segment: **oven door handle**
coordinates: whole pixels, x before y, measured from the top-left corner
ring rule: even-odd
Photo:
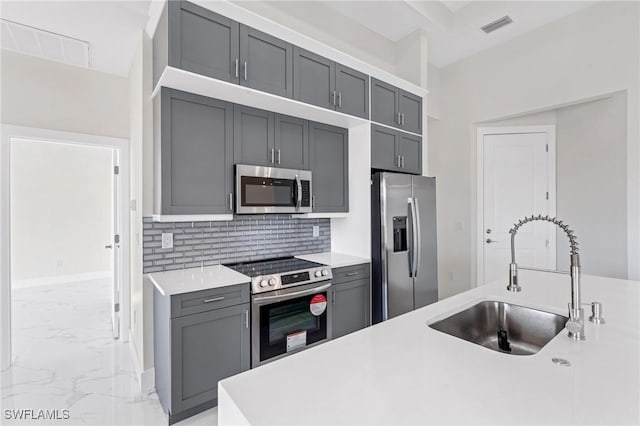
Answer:
[[[260,304],[279,299],[288,299],[293,297],[316,293],[327,289],[331,287],[331,283],[329,283],[324,285],[310,289],[305,290],[286,294],[282,295],[272,296],[268,296],[256,297],[253,299],[253,303]]]

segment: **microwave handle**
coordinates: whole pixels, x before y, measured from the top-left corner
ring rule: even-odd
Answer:
[[[295,201],[297,210],[301,207],[302,197],[302,186],[301,181],[298,175],[295,177],[297,189],[297,195]]]

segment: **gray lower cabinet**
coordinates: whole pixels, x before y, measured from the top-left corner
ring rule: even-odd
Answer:
[[[313,182],[312,187],[312,203],[314,212],[349,212],[349,154],[348,131],[349,130],[314,122],[309,123],[310,162]]]
[[[372,161],[371,166],[373,169],[408,173],[415,174],[422,174],[422,137],[379,125],[372,124],[371,141],[371,145]]]
[[[241,105],[234,105],[234,158],[236,164],[244,164],[266,166],[273,166],[275,162],[274,123],[275,117],[274,113]]]
[[[233,211],[228,199],[233,192],[233,107],[231,103],[162,87],[160,95],[154,99],[154,110],[156,162],[155,168],[156,174],[156,213],[168,215],[195,214],[227,214]]]
[[[353,332],[367,327],[371,325],[370,310],[371,303],[370,298],[370,266],[368,263],[351,267],[337,268],[333,270],[333,274],[334,278],[332,283],[333,301],[333,338],[337,338]]]
[[[218,395],[217,391],[218,381],[249,369],[250,365],[249,300],[249,284],[172,296],[163,296],[154,288],[154,348],[156,391],[162,406],[169,417],[169,425],[217,405]],[[201,312],[182,316],[174,316],[181,313],[175,309],[181,304],[180,298],[189,296],[191,301],[199,302]],[[206,303],[212,300],[221,300],[227,295],[242,294],[242,303],[228,306]],[[209,294],[200,298],[197,294]]]
[[[371,120],[383,124],[418,134],[422,134],[422,98],[382,81],[372,78],[371,87],[371,106],[372,104]]]

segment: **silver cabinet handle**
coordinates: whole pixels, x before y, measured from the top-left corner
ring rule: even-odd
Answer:
[[[401,162],[400,157],[402,156],[398,155],[397,154],[396,163],[397,167],[401,167]]]
[[[358,272],[349,272],[351,273],[347,273],[346,276],[354,276],[360,273]]]
[[[398,111],[396,114],[396,122],[399,126],[401,123],[400,114]]]
[[[340,91],[338,94],[338,107],[341,108],[342,106],[342,96]]]
[[[219,296],[221,297],[217,297],[208,299],[204,299],[203,302],[204,303],[209,303],[224,300],[225,297],[223,296]]]
[[[245,312],[245,328],[249,329],[249,312],[247,309]]]
[[[281,164],[281,150],[279,149],[277,149],[277,163],[280,164]]]
[[[244,67],[244,80],[247,81],[248,79],[248,70],[247,61],[244,61],[243,65]]]
[[[232,211],[233,211],[233,193],[229,193],[229,210]]]
[[[334,107],[336,106],[336,92],[335,89],[332,93],[332,100],[331,102]]]
[[[401,113],[401,125],[404,126],[405,124],[405,114],[403,113]]]
[[[270,161],[271,163],[275,163],[275,149],[273,148],[271,148],[270,153]]]
[[[239,60],[237,57],[235,60],[235,78],[238,78],[239,76]]]
[[[401,166],[399,167],[404,168],[405,168],[405,163],[404,156],[401,156]]]

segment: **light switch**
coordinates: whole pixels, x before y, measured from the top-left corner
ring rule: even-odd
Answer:
[[[317,226],[313,226],[313,237],[319,237],[319,226],[315,225]]]
[[[162,248],[164,249],[173,248],[173,233],[162,233]]]

